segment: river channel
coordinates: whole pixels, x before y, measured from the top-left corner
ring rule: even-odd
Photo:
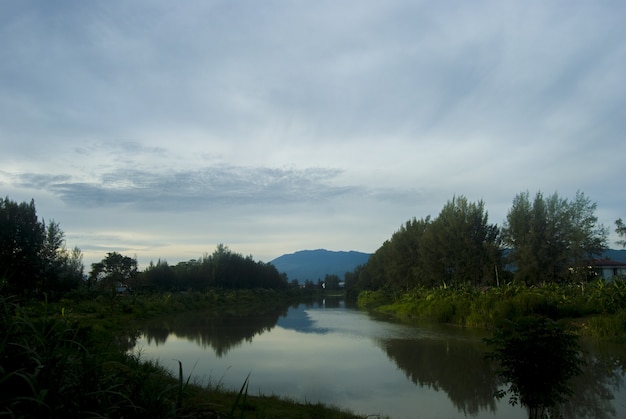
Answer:
[[[303,402],[319,402],[349,409],[359,414],[387,416],[393,418],[527,418],[527,412],[523,407],[509,405],[508,398],[496,401],[493,396],[499,386],[494,365],[484,359],[486,347],[479,332],[433,324],[407,325],[348,306],[340,299],[327,299],[308,304],[300,304],[253,316],[211,316],[195,313],[151,321],[143,326],[135,347],[145,359],[154,359],[174,371],[178,371],[178,359],[182,362],[185,376],[191,374],[195,382],[209,383],[238,391],[249,374],[249,394],[279,395]],[[626,391],[624,387],[626,352],[624,345],[600,345],[584,341],[587,361],[584,374],[575,381],[575,395],[561,411],[566,418],[626,418]]]

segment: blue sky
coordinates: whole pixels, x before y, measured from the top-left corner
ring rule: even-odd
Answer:
[[[17,201],[34,199],[41,218],[57,220],[66,234],[68,247],[81,247],[88,265],[113,250],[138,258],[141,265],[160,258],[172,263],[196,258],[222,242],[235,251],[265,261],[302,249],[374,251],[411,217],[435,216],[454,194],[484,201],[491,222],[501,225],[516,194],[529,190],[573,198],[578,189],[597,203],[600,222],[613,231],[615,218],[626,218],[624,185],[626,146],[626,3],[619,1],[282,1],[150,1],[4,1],[0,7],[0,193]]]

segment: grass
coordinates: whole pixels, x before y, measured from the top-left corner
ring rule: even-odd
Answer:
[[[132,318],[157,315],[184,308],[216,310],[234,302],[236,295],[198,296],[199,302],[194,302],[192,296],[183,294],[142,296],[118,302],[113,314],[107,301],[96,298],[85,300],[74,298],[53,303],[39,302],[21,303],[12,297],[0,297],[0,328],[3,332],[0,341],[0,416],[17,417],[116,417],[157,418],[202,417],[241,418],[356,418],[361,417],[348,411],[320,404],[301,403],[272,396],[249,396],[247,378],[237,393],[217,386],[202,386],[191,382],[191,373],[186,378],[180,362],[177,377],[155,362],[142,360],[140,354],[129,353],[133,337]],[[257,311],[262,303],[252,304],[251,294],[245,294],[245,306]],[[274,296],[277,301],[284,297]]]
[[[493,329],[504,321],[531,315],[539,315],[556,320],[566,320],[581,326],[578,332],[597,338],[626,341],[626,280],[617,279],[611,282],[600,281],[583,284],[571,284],[565,285],[547,284],[537,287],[531,287],[509,284],[498,287],[482,289],[463,285],[458,287],[418,288],[406,293],[392,293],[388,291],[365,291],[359,294],[358,303],[360,307],[387,313],[408,321],[419,319],[468,327]]]

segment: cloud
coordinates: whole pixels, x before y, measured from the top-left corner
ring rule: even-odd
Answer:
[[[262,207],[266,205],[273,206],[326,201],[338,196],[355,193],[355,188],[332,186],[327,182],[340,174],[340,170],[318,168],[298,169],[282,169],[224,166],[190,170],[166,171],[152,171],[125,169],[103,173],[92,182],[75,181],[70,175],[20,174],[15,176],[15,184],[23,188],[46,190],[56,195],[68,205],[87,208],[92,207],[127,205],[137,210],[148,211],[195,211],[213,206],[225,207],[232,206],[249,206]]]
[[[187,1],[143,0],[131,2],[23,2],[6,4],[0,17],[0,188],[13,199],[36,199],[39,214],[55,219],[84,247],[110,246],[136,251],[142,257],[197,256],[201,247],[222,242],[266,258],[310,247],[373,251],[410,217],[435,216],[452,195],[464,195],[472,201],[483,199],[493,222],[501,223],[515,194],[527,190],[571,196],[580,189],[595,201],[606,225],[623,215],[624,201],[619,196],[623,168],[626,96],[626,27],[622,23],[626,7],[619,1],[595,3],[558,0],[548,3],[487,1],[446,3],[427,1],[360,1],[358,5],[323,0],[314,2]]]

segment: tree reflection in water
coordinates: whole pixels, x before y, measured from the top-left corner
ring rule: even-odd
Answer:
[[[288,305],[267,310],[260,314],[248,314],[243,316],[232,313],[217,314],[213,313],[187,313],[151,321],[144,326],[142,331],[149,343],[154,342],[158,345],[164,343],[171,334],[179,338],[183,338],[196,343],[204,348],[211,347],[218,358],[225,355],[232,349],[240,345],[245,341],[250,342],[255,336],[270,330],[275,326],[279,317],[287,315]]]
[[[482,411],[497,415],[498,404],[494,396],[503,385],[496,373],[496,364],[484,358],[488,347],[477,337],[444,332],[422,335],[418,333],[390,333],[389,337],[369,336],[372,340],[413,384],[444,392],[456,408],[466,416],[478,416]],[[194,313],[159,319],[147,323],[142,331],[148,342],[159,345],[163,344],[171,335],[194,342],[204,348],[211,348],[219,358],[226,356],[230,350],[246,342],[252,342],[255,336],[271,331],[276,325],[302,333],[313,333],[319,335],[320,340],[337,331],[331,324],[320,325],[310,319],[310,310],[327,309],[331,308],[348,311],[344,315],[350,315],[350,309],[339,305],[338,300],[329,299],[325,301],[312,301],[307,304],[299,305],[276,307],[257,314],[239,315],[232,313]],[[587,365],[583,370],[583,375],[572,380],[574,395],[559,409],[565,418],[616,418],[613,395],[622,389],[626,362],[626,350],[623,346],[616,346],[604,351],[605,346],[586,346],[585,355]],[[380,324],[380,319],[376,316],[370,319]],[[389,329],[396,328],[398,324],[389,324]],[[410,326],[402,327],[406,330],[414,330]]]
[[[496,409],[496,402],[494,398],[497,388],[498,380],[495,374],[493,364],[484,359],[484,346],[479,342],[437,339],[408,340],[400,339],[389,339],[378,342],[389,358],[393,360],[404,372],[411,381],[420,386],[426,386],[439,391],[444,391],[457,409],[466,415],[475,416],[481,411],[488,410],[495,413]]]

